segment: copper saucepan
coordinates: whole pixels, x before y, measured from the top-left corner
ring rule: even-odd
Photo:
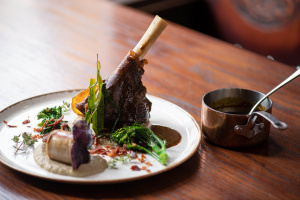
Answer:
[[[272,124],[275,128],[282,129],[288,128],[285,123],[280,121],[271,115],[272,111],[272,102],[270,98],[266,98],[251,115],[247,115],[256,102],[260,100],[265,94],[256,91],[238,88],[226,88],[212,91],[203,96],[202,102],[201,119],[201,128],[205,138],[218,145],[225,147],[229,147],[236,148],[253,146],[261,143],[265,141],[269,135],[270,131],[270,125]]]

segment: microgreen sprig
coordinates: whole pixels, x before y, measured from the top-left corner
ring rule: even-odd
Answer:
[[[130,154],[125,154],[127,155],[122,155],[118,157],[116,157],[108,161],[108,167],[113,169],[117,169],[117,162],[121,162],[123,165],[127,164],[131,162],[131,158]]]
[[[14,147],[16,150],[14,154],[16,154],[20,151],[24,152],[23,153],[27,151],[29,147],[33,147],[35,142],[37,142],[37,140],[32,138],[31,139],[31,134],[29,133],[24,132],[24,133],[17,135],[16,135],[11,139],[15,142],[15,146]],[[23,140],[21,141],[20,137],[22,136]]]

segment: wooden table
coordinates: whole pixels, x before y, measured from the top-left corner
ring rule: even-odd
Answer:
[[[36,95],[63,90],[82,88],[87,87],[90,78],[96,75],[96,54],[98,54],[102,64],[102,77],[107,77],[116,68],[127,52],[135,46],[152,20],[153,16],[109,2],[97,0],[73,1],[46,0],[42,1],[26,0],[0,0],[0,110],[16,102]],[[230,150],[214,145],[203,138],[197,152],[183,164],[165,173],[137,181],[108,185],[81,185],[52,182],[22,174],[0,164],[0,199],[95,199],[99,198],[110,199],[249,199],[300,199],[300,78],[291,83],[272,95],[274,116],[288,124],[289,128],[282,131],[272,128],[269,139],[262,145],[252,148],[240,150]],[[149,62],[142,80],[149,94],[160,97],[176,104],[190,113],[200,125],[201,99],[204,94],[217,88],[238,87],[256,90],[266,93],[294,72],[295,68],[268,59],[170,22],[168,26],[146,56]]]

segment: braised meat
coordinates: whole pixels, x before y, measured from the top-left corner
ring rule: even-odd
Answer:
[[[86,110],[86,108],[85,110],[88,100],[89,95],[88,97],[87,95],[87,97],[83,99],[83,101],[77,104],[76,103],[76,108],[81,112],[84,114],[85,114]]]
[[[137,122],[145,123],[149,121],[151,108],[152,103],[146,98],[146,87],[142,83],[142,76],[144,73],[144,65],[147,64],[147,60],[143,59],[145,55],[167,25],[167,22],[162,19],[158,16],[156,16],[141,39],[131,52],[130,51],[118,67],[107,80],[105,80],[107,90],[112,100],[116,105],[120,111],[120,117],[118,121],[120,125],[126,124],[130,124]],[[104,125],[106,127],[112,127],[119,115],[118,110],[107,101],[109,100],[105,100]],[[76,104],[76,109],[85,114],[87,101],[87,98],[80,103]]]
[[[111,74],[109,78],[105,80],[107,90],[112,100],[120,110],[119,124],[131,124],[135,122],[145,123],[149,121],[151,108],[152,103],[146,98],[146,87],[142,83],[142,76],[144,73],[143,65],[147,64],[147,60],[144,59],[140,61],[136,54],[131,50],[115,71]],[[105,112],[104,121],[106,127],[111,127],[115,122],[118,117],[119,113],[117,109],[113,107],[110,103],[106,101],[105,104]],[[85,110],[88,98],[87,96],[84,100],[76,105],[76,108],[85,114]]]
[[[144,123],[149,121],[150,116],[150,112],[152,103],[146,98],[146,88],[143,84],[141,79],[144,72],[143,66],[148,62],[144,59],[140,61],[136,54],[131,50],[111,76],[106,80],[106,87],[111,98],[115,103],[120,110],[119,124],[139,122]],[[118,116],[118,111],[112,106],[107,102],[105,105],[105,124],[109,125],[114,123]]]

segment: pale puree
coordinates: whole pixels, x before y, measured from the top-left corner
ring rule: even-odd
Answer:
[[[80,165],[78,169],[74,170],[73,169],[71,165],[69,165],[52,160],[47,156],[46,149],[46,144],[42,144],[38,145],[35,149],[33,153],[33,156],[36,163],[42,168],[50,172],[62,175],[74,176],[79,177],[87,176],[102,172],[107,168],[107,161],[101,157],[99,156],[91,156],[90,159],[89,163],[83,164]]]

